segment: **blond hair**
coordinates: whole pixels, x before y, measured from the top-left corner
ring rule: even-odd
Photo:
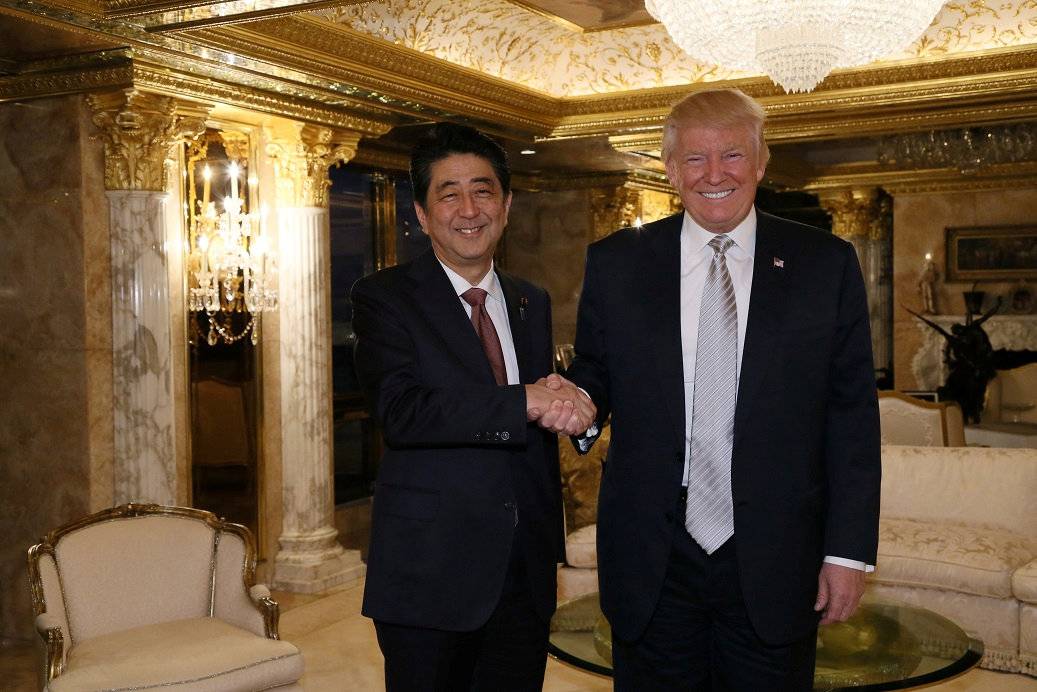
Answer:
[[[709,89],[692,93],[673,105],[664,125],[662,144],[662,159],[665,164],[669,159],[677,142],[678,133],[682,128],[693,127],[724,128],[745,126],[751,128],[757,138],[757,152],[765,164],[769,157],[769,150],[763,135],[763,126],[766,115],[762,107],[754,100],[737,89]]]

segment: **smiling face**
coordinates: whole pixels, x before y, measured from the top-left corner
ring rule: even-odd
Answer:
[[[415,210],[424,231],[429,237],[437,258],[475,286],[490,268],[494,251],[506,225],[511,201],[511,192],[505,195],[489,161],[474,154],[452,154],[433,163],[430,169],[430,182],[424,206],[415,201]]]
[[[727,127],[685,127],[678,130],[666,167],[670,182],[678,192],[687,211],[702,228],[714,233],[723,233],[733,230],[748,214],[753,205],[757,186],[765,172],[766,160],[760,156],[758,138],[750,125]]]

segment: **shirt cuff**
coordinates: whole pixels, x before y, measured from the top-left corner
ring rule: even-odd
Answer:
[[[823,561],[827,563],[838,565],[854,569],[868,573],[874,572],[875,566],[864,563],[864,562],[826,555]]]

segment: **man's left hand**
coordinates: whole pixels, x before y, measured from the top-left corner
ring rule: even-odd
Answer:
[[[826,562],[822,564],[818,582],[818,593],[814,610],[822,613],[821,625],[845,621],[855,612],[865,588],[865,571]]]

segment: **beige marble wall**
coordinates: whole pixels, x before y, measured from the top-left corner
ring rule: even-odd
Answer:
[[[593,217],[590,190],[572,190],[553,192],[515,192],[505,236],[505,269],[546,289],[551,295],[555,343],[572,343],[575,335],[576,314],[583,277],[586,247],[592,236]]]
[[[4,412],[0,419],[0,582],[0,637],[30,638],[32,620],[24,552],[50,528],[110,502],[112,490],[111,321],[107,205],[104,195],[102,145],[90,137],[89,115],[79,95],[0,106],[0,290],[0,379]]]
[[[941,314],[964,315],[962,292],[969,289],[972,284],[961,282],[947,282],[944,278],[946,262],[945,247],[945,228],[949,226],[964,226],[1033,223],[1037,216],[1037,188],[970,192],[894,194],[893,270],[894,280],[894,352],[895,386],[899,389],[912,389],[919,386],[911,370],[911,363],[922,342],[922,333],[917,320],[904,310],[904,306],[920,312],[921,300],[917,284],[924,266],[924,255],[930,251],[942,275],[936,293],[937,311]],[[991,295],[1006,295],[1013,284],[983,282],[977,289],[988,292],[987,307],[992,305]]]

